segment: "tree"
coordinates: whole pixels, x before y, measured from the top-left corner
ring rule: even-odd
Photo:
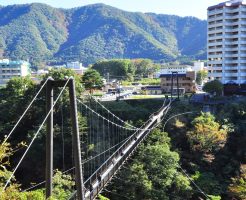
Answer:
[[[227,137],[227,130],[222,128],[221,128],[220,124],[215,121],[215,117],[212,114],[208,113],[201,113],[201,115],[197,117],[192,121],[192,126],[193,124],[192,130],[188,132],[187,136],[191,147],[194,151],[199,151],[203,153],[207,153],[219,150],[222,146],[223,147],[226,141]]]
[[[92,68],[93,69],[97,70],[102,76],[105,76],[107,72],[108,73],[109,73],[111,77],[124,80],[131,80],[132,78],[135,74],[135,68],[131,61],[128,59],[112,59],[114,60],[110,60],[102,61],[98,62],[93,65]]]
[[[63,80],[70,77],[73,77],[75,81],[75,85],[77,94],[79,96],[80,94],[84,89],[80,81],[81,77],[80,75],[76,74],[73,70],[64,68],[58,68],[60,69],[51,68],[53,69],[49,70],[49,73],[44,76],[44,79],[48,79],[46,78],[51,77],[55,80]]]
[[[7,82],[6,87],[1,89],[1,97],[6,100],[10,100],[14,98],[17,98],[24,95],[26,91],[32,87],[34,87],[35,84],[29,76],[25,77],[15,77],[11,79]]]
[[[136,60],[132,60],[132,62],[136,69],[136,75],[140,77],[144,76],[147,77],[148,77],[158,70],[161,67],[158,65],[153,63],[152,60],[148,59],[134,59]]]
[[[138,155],[134,159],[129,169],[128,169],[120,174],[124,180],[128,180],[126,186],[122,187],[116,186],[116,192],[125,196],[129,197],[129,199],[134,199],[138,200],[147,199],[151,199],[155,200],[162,199],[169,199],[169,196],[175,195],[179,199],[188,199],[191,194],[191,189],[189,180],[183,174],[178,171],[178,165],[179,157],[178,153],[174,152],[170,150],[170,139],[166,133],[162,132],[158,129],[155,129],[149,136],[147,141],[141,144],[138,151]]]
[[[100,75],[98,71],[97,73],[97,71],[93,69],[90,69],[86,71],[82,77],[82,82],[84,85],[86,89],[90,91],[91,94],[93,90],[94,89],[100,89],[103,85],[102,77]]]
[[[243,165],[242,163],[240,171],[241,172],[240,176],[238,176],[234,178],[232,178],[232,182],[228,189],[231,196],[237,199],[242,200],[246,198],[246,166],[245,164]]]
[[[200,85],[204,83],[202,82],[207,78],[208,74],[209,73],[205,70],[201,70],[197,72],[196,77],[196,83]]]
[[[211,93],[216,93],[216,95],[221,95],[223,90],[223,84],[218,80],[214,80],[212,81],[211,81],[205,84],[203,88],[204,91],[213,94]]]

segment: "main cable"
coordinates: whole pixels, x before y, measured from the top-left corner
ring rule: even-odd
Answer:
[[[13,171],[11,175],[7,181],[3,188],[3,192],[4,191],[12,178],[16,171],[26,155],[34,141],[41,130],[44,124],[52,111],[54,107],[58,101],[60,97],[65,89],[68,83],[71,78],[70,76],[65,84],[58,96],[51,108],[44,119],[40,126],[38,130],[35,134],[29,145],[21,158],[17,165]]]
[[[126,122],[117,116],[108,109],[103,105],[96,99],[91,95],[89,96],[104,109],[107,111],[113,116],[123,123],[133,128],[137,129],[138,128]]]

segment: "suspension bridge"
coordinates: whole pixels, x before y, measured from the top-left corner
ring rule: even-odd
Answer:
[[[5,138],[3,143],[7,142],[41,92],[46,87],[46,115],[18,163],[6,183],[4,189],[8,186],[11,180],[21,164],[35,140],[45,124],[47,133],[46,138],[46,180],[39,183],[25,190],[31,190],[45,184],[46,192],[46,198],[49,198],[52,194],[53,187],[52,180],[54,174],[53,163],[53,112],[56,105],[67,87],[69,88],[70,110],[72,125],[72,136],[74,163],[72,168],[63,171],[63,173],[68,173],[75,170],[75,178],[76,188],[69,199],[91,200],[95,199],[98,195],[106,186],[117,172],[133,153],[142,141],[147,137],[149,133],[161,123],[167,114],[172,105],[173,100],[169,100],[165,99],[162,106],[157,111],[150,115],[148,120],[140,127],[136,127],[118,117],[97,100],[92,97],[87,100],[76,98],[74,78],[70,77],[65,80],[57,81],[50,78],[43,82],[39,90],[34,97],[10,132]],[[86,119],[87,127],[79,127],[78,120],[79,115]],[[62,88],[54,101],[54,88]]]

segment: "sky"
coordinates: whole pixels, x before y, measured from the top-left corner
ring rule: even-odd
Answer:
[[[224,2],[220,0],[0,0],[0,5],[7,6],[5,5],[19,4],[32,3],[34,2],[45,3],[54,7],[61,8],[69,8],[78,7],[90,4],[98,3],[102,3],[128,11],[151,12],[162,14],[172,14],[182,16],[193,16],[197,17],[201,19],[206,19],[207,7],[213,5]]]

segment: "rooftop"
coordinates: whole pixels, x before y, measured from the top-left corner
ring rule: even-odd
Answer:
[[[19,60],[12,61],[8,59],[0,59],[0,64],[7,64],[14,65],[18,65],[26,63],[29,63],[27,61]]]
[[[246,0],[229,0],[231,1],[226,1],[213,6],[208,7],[209,12],[211,10],[213,10],[217,8],[230,7],[242,5],[246,5]]]

